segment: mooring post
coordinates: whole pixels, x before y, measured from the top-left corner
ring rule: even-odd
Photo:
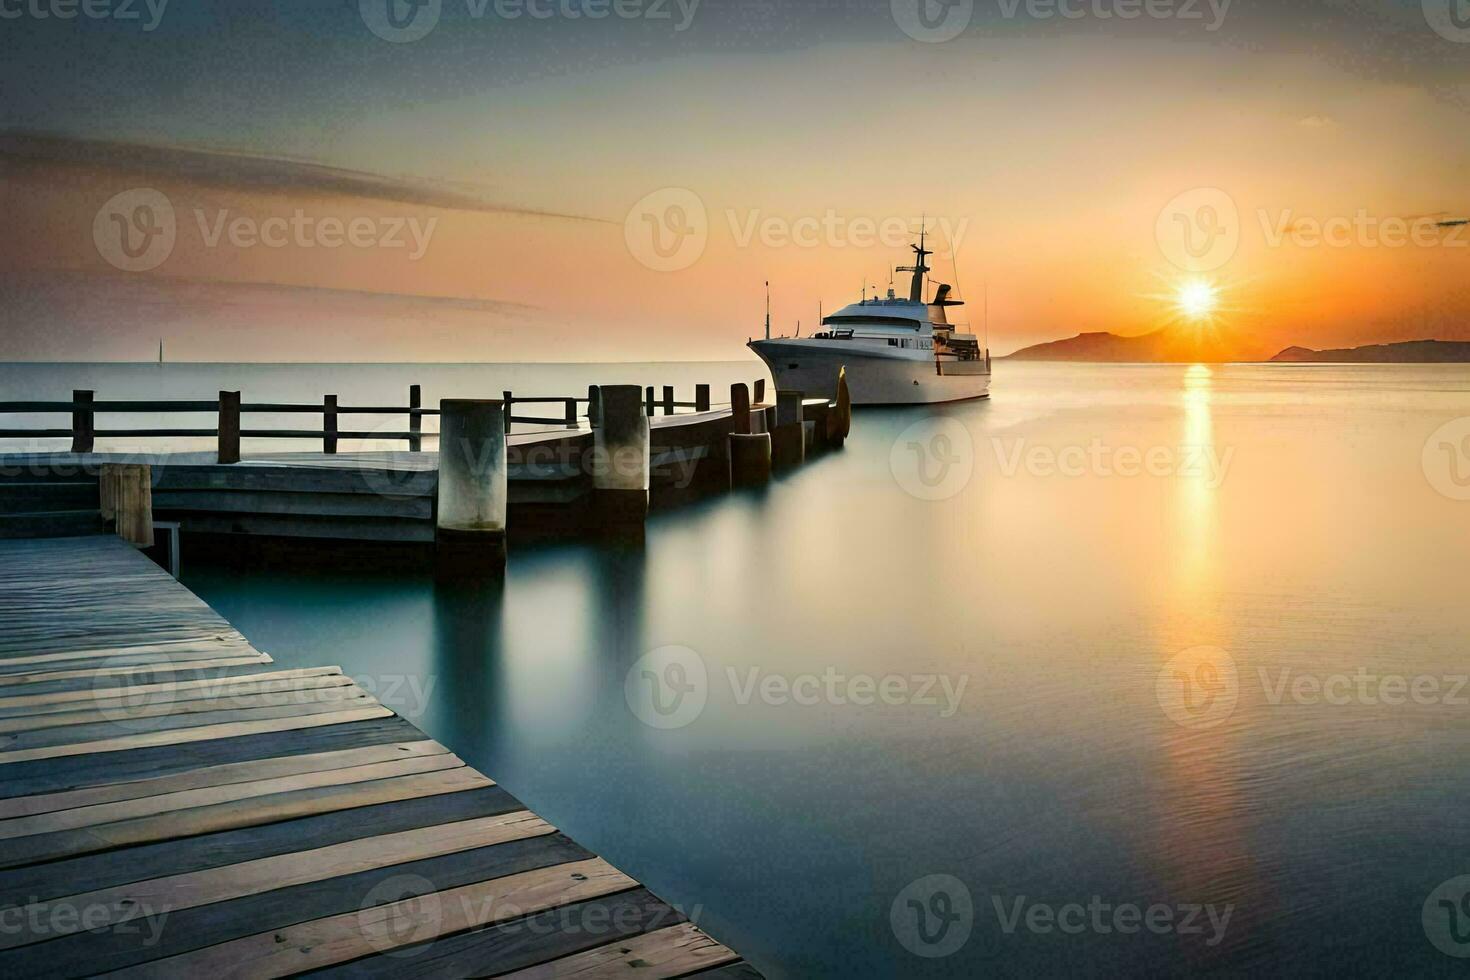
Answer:
[[[709,412],[711,405],[711,388],[709,384],[697,384],[695,390],[695,410],[698,412]]]
[[[643,526],[647,516],[649,500],[651,440],[650,420],[645,411],[647,406],[637,385],[613,385],[599,387],[599,419],[594,431],[593,467],[594,507],[601,527],[613,531]],[[651,397],[653,388],[645,393]]]
[[[95,442],[95,415],[93,407],[95,393],[91,390],[73,390],[72,397],[73,404],[72,419],[72,453],[88,453],[93,451]]]
[[[99,474],[99,490],[102,519],[113,522],[118,536],[140,548],[150,548],[155,543],[151,496],[151,466],[144,464],[103,464]]]
[[[420,384],[412,384],[409,389],[409,451],[416,453],[422,451],[422,417],[419,413],[422,397]]]
[[[764,432],[752,434],[750,396],[745,384],[732,384],[731,392],[732,429],[727,438],[730,486],[737,487],[762,485],[770,479],[772,454],[770,434]]]
[[[776,421],[771,430],[772,454],[773,465],[778,468],[788,468],[800,465],[805,460],[802,402],[805,393],[799,391],[777,390]]]
[[[674,386],[669,385],[665,385],[662,392],[663,398],[663,414],[667,416],[674,414],[675,391]]]
[[[754,387],[754,405],[760,405],[765,403],[766,387],[765,378],[755,380]]]
[[[241,391],[219,391],[218,436],[218,462],[222,464],[234,464],[240,462],[241,419]]]
[[[501,401],[445,399],[440,404],[439,465],[436,510],[436,568],[442,574],[495,571],[503,567],[506,554],[505,544],[508,492],[507,430],[509,414],[507,405]]]
[[[338,395],[325,395],[324,399],[323,412],[323,446],[325,454],[336,454],[338,450],[339,425],[338,418]]]
[[[568,428],[573,429],[578,428],[577,403],[575,398],[567,398],[565,402],[565,424]]]

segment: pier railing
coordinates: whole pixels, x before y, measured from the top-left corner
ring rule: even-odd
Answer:
[[[70,427],[0,427],[0,439],[33,439],[70,438],[72,453],[93,453],[97,439],[217,438],[219,462],[239,462],[241,439],[321,440],[323,452],[335,455],[342,440],[406,441],[409,452],[421,452],[424,438],[437,439],[437,433],[423,431],[423,419],[440,415],[439,409],[423,407],[421,385],[411,385],[406,406],[342,406],[337,395],[326,395],[317,403],[244,402],[239,391],[220,391],[217,400],[97,400],[93,390],[73,390],[71,401],[0,401],[0,415],[70,415]],[[508,433],[516,423],[577,429],[588,415],[592,402],[590,389],[588,396],[526,396],[503,391]],[[97,428],[98,414],[216,415],[215,427]],[[676,400],[674,386],[664,386],[658,399],[652,386],[645,388],[645,414],[673,415],[681,408],[703,413],[711,410],[710,385],[696,385],[693,401]],[[248,415],[296,415],[320,417],[320,427],[266,428],[246,426],[245,420]],[[378,416],[406,418],[406,429],[350,429],[342,427],[342,416]],[[560,415],[519,414],[517,406],[560,406]],[[755,385],[757,403],[763,401],[765,382],[759,379]]]

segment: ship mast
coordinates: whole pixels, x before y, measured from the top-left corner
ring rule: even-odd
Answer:
[[[766,341],[771,339],[770,332],[771,321],[770,308],[770,292],[769,281],[765,281],[766,293],[765,337]]]
[[[910,292],[910,301],[916,303],[923,302],[923,292],[924,276],[930,269],[925,262],[926,257],[934,253],[930,250],[925,249],[925,229],[921,223],[921,239],[919,244],[910,246],[916,254],[917,258],[916,263],[911,266],[899,266],[895,271],[911,271],[913,275]]]

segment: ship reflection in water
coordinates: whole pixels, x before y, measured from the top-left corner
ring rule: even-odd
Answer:
[[[1420,916],[1432,891],[1469,868],[1467,710],[1449,697],[1470,634],[1468,505],[1437,492],[1421,451],[1435,428],[1470,411],[1465,368],[997,366],[992,401],[861,412],[847,447],[752,494],[733,494],[653,516],[642,548],[590,543],[514,548],[503,590],[437,589],[426,579],[188,570],[187,581],[284,665],[335,663],[378,684],[378,694],[571,834],[687,911],[774,976],[1102,975],[1229,971],[1434,973],[1458,966],[1429,942]],[[1423,702],[1377,697],[1396,678],[1437,678],[1441,697]]]

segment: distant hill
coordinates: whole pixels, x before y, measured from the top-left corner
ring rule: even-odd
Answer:
[[[1230,343],[1221,339],[1203,340],[1189,330],[1170,330],[1166,329],[1135,336],[1123,336],[1105,332],[1083,333],[1071,338],[1026,347],[1007,356],[1010,360],[1099,362],[1170,363],[1221,362],[1239,360],[1258,360],[1264,357],[1264,351],[1251,348],[1251,340],[1239,338]]]
[[[1343,349],[1315,350],[1297,346],[1290,347],[1275,355],[1271,360],[1277,362],[1386,363],[1470,363],[1470,342],[1420,340],[1388,344],[1374,345]]]

